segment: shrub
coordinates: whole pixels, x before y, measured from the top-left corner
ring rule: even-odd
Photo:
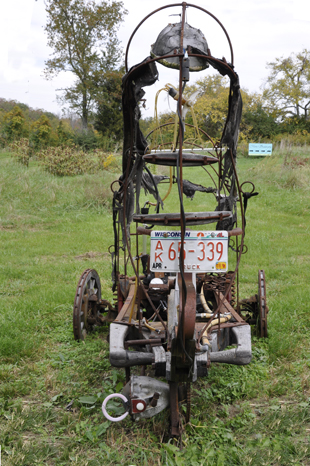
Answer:
[[[29,143],[29,139],[27,138],[22,138],[19,140],[17,140],[10,144],[9,148],[14,156],[16,157],[16,160],[26,166],[28,166],[30,157],[33,155],[33,151]]]
[[[99,140],[97,134],[90,128],[87,130],[79,131],[75,131],[73,137],[73,141],[75,145],[80,146],[83,150],[88,151],[94,150],[95,149],[99,147]]]
[[[109,155],[97,149],[92,152],[86,152],[75,146],[66,146],[50,147],[37,153],[37,156],[47,171],[55,175],[62,176],[72,176],[87,173],[92,173],[115,165],[116,159],[113,155]]]
[[[307,131],[303,130],[304,131],[298,131],[293,134],[284,133],[276,135],[273,139],[273,143],[278,144],[280,149],[287,149],[287,147],[295,146],[308,145],[310,144],[310,135]]]

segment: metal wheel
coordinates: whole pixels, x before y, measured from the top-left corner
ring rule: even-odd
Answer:
[[[253,296],[248,299],[244,299],[239,302],[240,311],[242,317],[247,323],[256,327],[256,333],[258,337],[264,338],[268,336],[267,327],[267,322],[268,308],[266,302],[266,293],[265,274],[263,270],[259,270],[258,275],[258,294]]]
[[[268,336],[267,327],[267,320],[268,308],[266,302],[266,292],[265,275],[264,270],[259,270],[258,275],[258,300],[259,322],[259,328],[260,336],[262,337],[266,337]]]
[[[94,269],[86,269],[81,276],[78,284],[74,301],[73,314],[73,331],[75,340],[84,340],[86,333],[92,329],[99,317],[99,313],[97,304],[99,304],[101,299],[101,288],[99,276]]]

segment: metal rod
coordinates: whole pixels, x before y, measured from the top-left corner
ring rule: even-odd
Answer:
[[[183,50],[184,30],[185,20],[186,4],[184,1],[182,4],[182,22],[180,38],[180,51],[182,54],[179,58],[179,96],[178,103],[179,125],[179,175],[180,191],[179,195],[180,197],[180,220],[181,234],[180,257],[179,261],[180,267],[180,271],[182,278],[181,296],[182,302],[182,306],[180,306],[181,313],[180,317],[182,333],[181,337],[183,341],[185,337],[184,332],[184,322],[185,306],[186,296],[185,285],[183,276],[184,266],[184,249],[185,227],[182,214],[183,204],[183,162],[182,158],[183,140],[183,135],[182,106],[183,84],[182,78],[183,56]]]
[[[181,6],[186,9],[186,7],[192,7],[200,10],[210,16],[219,24],[223,31],[226,37],[229,44],[230,51],[231,57],[231,63],[233,66],[234,60],[233,50],[230,38],[226,30],[222,24],[212,13],[205,9],[196,5],[183,2],[184,3],[178,3],[166,5],[155,10],[146,16],[137,26],[133,32],[130,37],[126,48],[125,57],[125,64],[126,72],[128,72],[128,58],[129,48],[133,38],[137,31],[144,22],[150,17],[156,13],[162,10],[167,8]]]
[[[162,339],[160,338],[155,339],[155,338],[153,339],[147,339],[133,340],[129,340],[125,342],[125,349],[126,349],[130,346],[137,346],[137,345],[141,346],[151,344],[160,344],[162,343]]]

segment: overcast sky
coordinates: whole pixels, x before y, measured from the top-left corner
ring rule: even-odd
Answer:
[[[266,63],[272,61],[277,57],[288,57],[292,52],[297,53],[306,48],[310,49],[310,8],[306,0],[219,0],[215,1],[198,0],[196,4],[211,12],[219,19],[229,34],[233,46],[235,68],[239,75],[241,86],[251,91],[260,91],[260,87],[268,75]],[[46,45],[46,36],[43,29],[46,19],[43,0],[0,0],[0,97],[24,102],[34,108],[40,108],[60,114],[62,110],[56,101],[56,89],[63,88],[72,82],[73,78],[69,73],[63,73],[51,82],[43,78],[44,63],[51,52]],[[168,16],[180,12],[180,8],[169,8],[147,20],[134,38],[129,53],[129,62],[130,66],[143,60],[149,54],[150,46],[155,40],[160,31],[169,23],[179,21],[177,16]],[[188,8],[187,20],[190,25],[201,29],[207,40],[213,56],[221,59],[224,55],[229,61],[230,53],[225,36],[219,26],[206,15],[193,8]],[[168,4],[168,2],[149,0],[124,0],[128,13],[118,32],[124,49],[133,30],[142,19],[156,8]],[[167,82],[176,82],[177,74],[158,65],[161,81],[154,87],[158,89]],[[147,116],[153,106],[151,94],[147,103]],[[191,83],[198,77],[197,73],[191,73]]]

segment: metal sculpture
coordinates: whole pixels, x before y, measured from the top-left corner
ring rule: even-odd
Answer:
[[[259,295],[239,302],[238,270],[242,254],[247,251],[244,242],[246,206],[249,198],[257,194],[251,182],[251,192],[244,192],[248,182],[240,185],[236,169],[236,153],[242,102],[238,77],[233,64],[233,51],[228,34],[216,17],[202,7],[183,2],[162,7],[148,15],[137,27],[129,41],[126,52],[126,73],[123,79],[123,98],[124,134],[122,176],[112,184],[114,245],[111,249],[113,289],[116,303],[112,305],[101,298],[100,281],[97,272],[88,269],[83,273],[77,288],[73,317],[75,339],[82,339],[88,330],[110,319],[110,361],[113,366],[126,368],[126,384],[121,394],[114,395],[122,398],[127,412],[136,420],[151,417],[170,406],[171,435],[178,437],[182,434],[178,402],[187,401],[186,420],[190,418],[190,390],[197,377],[205,377],[212,362],[236,364],[248,364],[251,360],[251,323],[258,327],[261,336],[267,336],[267,314],[265,277],[263,271],[259,271]],[[230,79],[227,118],[221,139],[216,143],[203,131],[185,123],[184,115],[193,107],[189,97],[184,98],[184,90],[192,72],[198,72],[210,66]],[[173,142],[152,144],[149,138],[164,125],[152,131],[148,139],[142,134],[139,124],[140,112],[139,105],[144,95],[144,87],[153,85],[158,78],[157,63],[179,71],[178,87],[168,85],[164,88],[176,104],[176,120],[173,124],[175,128]],[[157,12],[171,7],[181,9],[181,21],[164,28],[151,48],[151,55],[128,70],[128,52],[133,37],[142,24]],[[231,56],[229,61],[213,57],[203,33],[185,22],[186,10],[192,8],[210,16],[220,25],[228,41]],[[193,197],[197,191],[214,198],[214,210],[201,212],[185,212],[183,196]],[[164,199],[160,195],[160,185],[168,182],[170,192],[173,184],[177,185],[179,208],[177,212],[160,212],[164,207]],[[202,186],[183,178],[184,167],[203,167],[210,186]],[[185,126],[193,127],[200,135],[189,151],[185,135]],[[170,176],[155,176],[149,167],[153,165],[169,166]],[[149,200],[141,205],[141,189],[156,199],[153,205]],[[113,420],[123,419],[127,414],[115,419],[108,415],[106,399],[103,406],[103,413]],[[141,375],[131,375],[132,366],[141,366]],[[233,255],[234,270],[228,270],[228,255],[230,262]],[[155,206],[155,214],[149,211],[151,205]],[[166,382],[158,381],[157,377],[165,378]],[[241,219],[236,218],[239,209]],[[151,243],[147,252],[147,241]]]

